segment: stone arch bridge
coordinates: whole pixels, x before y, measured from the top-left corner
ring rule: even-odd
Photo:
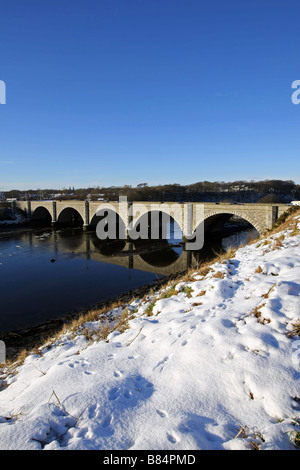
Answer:
[[[124,225],[127,235],[129,229],[137,224],[145,214],[156,212],[164,213],[173,218],[180,228],[184,235],[191,235],[203,221],[206,232],[217,233],[221,232],[225,222],[233,216],[240,217],[248,222],[261,234],[272,227],[280,215],[288,209],[289,205],[285,204],[259,204],[255,203],[247,204],[205,203],[184,203],[136,202],[128,202],[126,198],[120,197],[119,202],[81,201],[77,200],[51,201],[16,201],[15,206],[24,212],[28,219],[45,219],[55,225],[61,222],[70,223],[74,220],[82,224],[84,230],[95,227],[99,218],[99,213],[103,214],[107,211],[111,211],[117,214]]]

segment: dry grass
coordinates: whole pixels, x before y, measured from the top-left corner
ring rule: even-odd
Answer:
[[[214,278],[224,279],[225,275],[225,273],[220,271],[218,271],[211,277]]]
[[[299,430],[296,430],[289,433],[290,435],[290,439],[294,446],[298,449],[300,448],[300,434]],[[292,422],[291,424],[299,429],[300,424],[300,420],[299,418],[295,418]]]
[[[295,431],[294,436],[294,443],[297,448],[299,448],[300,446],[300,432]]]
[[[299,206],[295,205],[291,206],[282,214],[275,223],[274,225],[274,229],[281,228],[285,223],[290,221],[291,217],[292,216],[300,214],[300,210]]]
[[[290,235],[291,236],[295,236],[300,234],[300,230],[296,227],[296,229],[295,227]]]
[[[211,266],[204,266],[199,269],[199,275],[202,275],[204,277],[208,275],[211,271],[212,270]]]
[[[200,297],[205,295],[206,294],[206,290],[204,290],[200,291],[197,295],[197,298],[199,296]]]
[[[121,334],[129,328],[129,321],[134,318],[135,315],[134,314],[130,309],[126,308],[113,326],[112,329],[112,331],[119,331]]]
[[[254,315],[257,319],[258,322],[265,325],[266,324],[270,323],[271,321],[270,319],[266,318],[263,317],[261,311],[260,311],[265,305],[265,303],[263,303],[259,305],[252,310],[250,315]]]
[[[283,243],[282,242],[284,239],[284,234],[281,235],[281,236],[276,239],[272,246],[272,248],[273,250],[283,247]]]
[[[134,312],[128,308],[124,308],[120,316],[113,321],[109,322],[107,319],[95,327],[94,325],[85,327],[76,333],[84,335],[87,340],[92,342],[102,340],[108,341],[108,336],[113,332],[118,330],[121,334],[129,328],[129,322],[134,316]]]
[[[277,283],[273,284],[269,290],[268,289],[267,293],[261,295],[261,297],[266,298],[268,298],[273,289],[275,288],[276,284]]]
[[[144,313],[148,316],[152,316],[153,314],[153,310],[156,303],[156,301],[152,301],[146,309]]]
[[[300,336],[300,319],[298,320],[294,323],[292,325],[294,328],[289,332],[287,336],[290,337],[296,336]]]
[[[6,376],[10,375],[15,373],[17,367],[21,365],[22,365],[29,353],[24,347],[18,354],[17,357],[12,360],[8,360],[7,359],[5,363],[0,364],[0,374],[2,373],[1,372]],[[1,380],[0,381],[0,388],[1,386]],[[1,375],[0,375],[0,379],[1,379]]]
[[[165,299],[169,298],[175,295],[178,295],[179,291],[176,289],[176,285],[178,284],[174,284],[169,287],[168,287],[166,291],[162,292],[162,293],[158,298],[158,300]]]
[[[299,206],[291,206],[289,209],[280,216],[274,225],[272,229],[268,230],[265,235],[270,235],[278,233],[284,230],[293,230],[297,229],[297,225],[299,221],[295,220],[294,216],[300,215],[300,210]]]
[[[81,334],[84,335],[87,341],[100,340],[107,340],[108,335],[112,332],[112,330],[111,325],[107,322],[105,323],[100,325],[96,330],[91,328],[86,327],[81,330]]]
[[[265,440],[260,432],[256,431],[251,431],[247,426],[243,426],[239,425],[239,428],[235,428],[238,432],[234,439],[238,439],[237,438],[247,439],[252,438],[249,442],[250,448],[253,450],[259,450],[261,444],[266,441]]]
[[[284,234],[281,235],[281,236],[272,241],[270,240],[268,240],[268,248],[263,251],[263,255],[270,252],[283,247],[284,246],[282,242],[285,239]]]

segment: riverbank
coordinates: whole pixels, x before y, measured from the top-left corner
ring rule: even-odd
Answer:
[[[248,245],[232,251],[197,270],[193,270],[142,296],[99,310],[92,311],[71,324],[41,347],[25,355],[18,365],[13,363],[2,370],[2,390],[0,394],[0,449],[131,449],[159,450],[232,449],[295,449],[299,446],[300,428],[299,382],[300,374],[299,348],[300,274],[300,212],[287,218],[284,224]]]

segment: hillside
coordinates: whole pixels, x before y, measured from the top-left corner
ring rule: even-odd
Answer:
[[[142,299],[135,299],[127,305],[117,305],[108,312],[91,312],[90,317],[67,328],[58,336],[25,357],[22,363],[9,365],[2,372],[2,389],[0,393],[0,449],[127,449],[134,450],[261,449],[298,449],[300,444],[300,392],[299,388],[300,366],[300,216],[298,211],[278,228],[251,244],[229,252],[226,256],[187,275]]]

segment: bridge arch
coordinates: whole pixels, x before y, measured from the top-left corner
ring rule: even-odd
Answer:
[[[116,239],[120,238],[122,239],[126,238],[126,232],[127,228],[125,223],[123,219],[120,215],[115,209],[108,206],[106,207],[104,206],[99,209],[91,218],[89,225],[92,228],[97,229],[97,225],[101,222],[101,232],[107,232],[107,235],[111,224],[112,231],[111,236],[112,239]],[[106,238],[110,238],[108,235]]]
[[[57,223],[61,225],[66,225],[83,226],[84,221],[81,215],[75,208],[71,207],[66,207],[61,210],[57,216]]]
[[[144,239],[172,239],[176,238],[177,240],[182,239],[183,231],[182,227],[183,225],[182,220],[175,211],[170,210],[166,210],[159,205],[158,209],[150,209],[139,214],[131,223],[131,234],[137,235],[139,232],[138,228],[139,226],[142,232],[139,238]]]
[[[37,222],[38,221],[46,223],[50,225],[52,220],[52,218],[51,214],[48,209],[42,206],[39,206],[35,208],[31,215],[32,220]]]
[[[247,213],[234,210],[226,210],[224,211],[211,211],[205,215],[204,222],[204,236],[207,236],[209,234],[213,236],[221,236],[223,228],[226,222],[230,220],[233,215],[244,221],[248,223],[260,234],[264,231],[263,230],[259,222],[255,218],[248,215]],[[199,224],[196,229],[201,225]]]

